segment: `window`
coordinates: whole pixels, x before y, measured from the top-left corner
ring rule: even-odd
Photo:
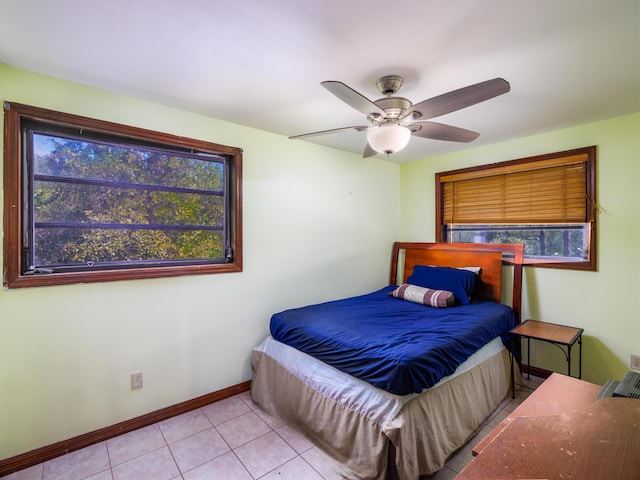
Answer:
[[[480,243],[523,243],[525,247],[525,264],[548,267],[596,270],[596,250],[595,245],[596,217],[595,172],[596,146],[447,172],[436,173],[436,232],[438,241]]]
[[[241,201],[242,154],[240,149],[17,104],[5,104],[4,208],[4,284],[8,288],[241,271],[242,266]]]

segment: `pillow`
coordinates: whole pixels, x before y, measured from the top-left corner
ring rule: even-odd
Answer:
[[[407,279],[407,283],[414,285],[437,290],[445,290],[453,293],[455,299],[464,305],[470,304],[471,298],[475,288],[476,280],[479,277],[473,272],[466,270],[448,267],[433,267],[421,265],[416,265],[411,276]]]
[[[396,298],[437,308],[445,308],[453,306],[454,302],[454,295],[450,292],[443,290],[436,290],[408,284],[404,284],[388,294]]]

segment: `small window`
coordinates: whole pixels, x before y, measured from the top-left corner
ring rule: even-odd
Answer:
[[[5,287],[16,287],[239,271],[241,267],[241,150],[233,148],[16,104],[7,104],[5,108]]]
[[[483,243],[523,243],[525,247],[525,264],[548,267],[596,270],[595,228],[596,224],[595,167],[596,146],[436,174],[436,195],[437,239],[446,242]]]

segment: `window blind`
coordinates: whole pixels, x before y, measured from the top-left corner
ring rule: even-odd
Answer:
[[[479,170],[451,172],[440,177],[442,197],[443,224],[551,224],[584,223],[589,221],[590,203],[587,193],[587,169],[588,153],[532,162],[521,162]]]

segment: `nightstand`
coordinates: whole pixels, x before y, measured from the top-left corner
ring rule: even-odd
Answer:
[[[560,348],[565,355],[568,367],[568,375],[571,376],[571,353],[573,345],[577,342],[579,346],[579,372],[577,378],[581,378],[582,366],[582,337],[583,329],[534,320],[528,319],[523,322],[509,332],[516,337],[527,339],[527,375],[530,379],[530,343],[531,339],[543,341],[553,344]]]

